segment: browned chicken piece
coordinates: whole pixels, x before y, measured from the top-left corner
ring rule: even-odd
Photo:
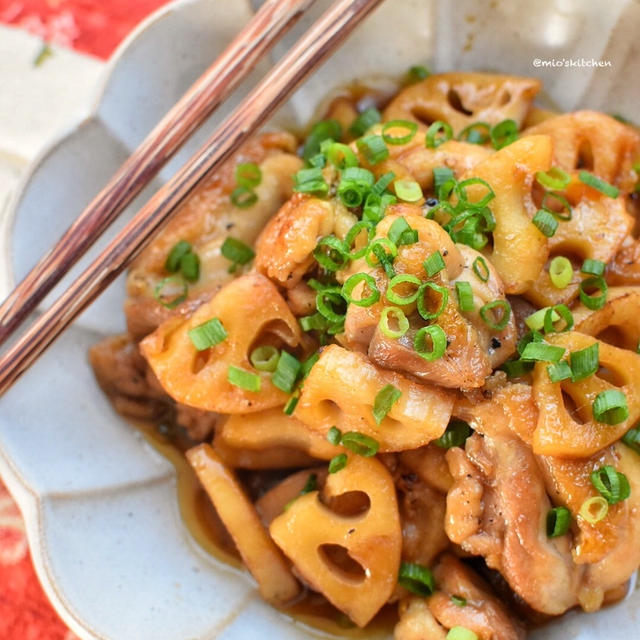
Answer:
[[[228,235],[252,246],[266,223],[292,194],[292,176],[302,165],[302,161],[295,155],[296,139],[291,133],[264,133],[252,139],[190,198],[167,226],[133,264],[127,279],[128,300],[125,309],[129,331],[138,340],[150,333],[169,317],[181,312],[181,308],[166,309],[155,299],[154,292],[159,283],[170,274],[165,269],[165,262],[173,246],[182,239],[189,242],[200,261],[200,276],[197,282],[188,284],[186,307],[193,301],[204,302],[234,277],[229,271],[230,261],[221,254],[221,246]],[[254,189],[258,198],[255,204],[248,208],[236,207],[229,198],[236,186],[235,169],[238,163],[253,162],[258,164],[262,173],[261,183]]]
[[[107,395],[116,411],[127,418],[142,420],[153,420],[168,419],[182,427],[187,431],[189,438],[195,442],[202,442],[211,436],[219,417],[216,413],[202,411],[176,403],[164,392],[139,351],[138,346],[129,336],[125,335],[106,339],[90,348],[89,359],[99,385]]]
[[[513,119],[520,126],[541,86],[541,82],[535,79],[501,75],[456,72],[458,73],[433,74],[424,80],[401,91],[385,110],[384,114],[385,120],[401,119],[416,121],[425,127],[438,120],[449,122],[456,135],[468,125],[479,122],[494,124],[506,119]]]
[[[417,474],[421,480],[442,493],[446,494],[453,484],[453,479],[450,473],[446,460],[446,449],[440,447],[433,443],[423,447],[416,449],[404,451],[399,454],[400,462],[411,471]]]
[[[633,285],[640,285],[640,242],[637,238],[627,237],[623,242],[618,252],[611,263],[607,266],[606,279],[609,284],[618,286]]]
[[[524,640],[525,632],[522,624],[511,615],[486,583],[469,568],[452,555],[445,554],[433,569],[437,590],[428,600],[429,610],[437,621],[448,629],[459,626],[469,629],[476,634],[479,640]],[[455,603],[451,597],[455,597],[459,600]]]
[[[426,599],[414,596],[409,596],[400,601],[399,606],[399,620],[394,629],[394,640],[446,640],[447,630],[438,623],[430,611]]]
[[[482,437],[476,433],[467,440],[465,449],[453,448],[446,453],[454,484],[447,498],[446,530],[449,538],[470,554],[483,556],[488,565],[501,573],[515,592],[535,610],[552,615],[559,615],[577,604],[578,587],[583,569],[574,567],[571,556],[570,541],[565,537],[548,539],[546,531],[546,517],[551,505],[546,495],[542,473],[530,448],[515,435],[506,431]]]

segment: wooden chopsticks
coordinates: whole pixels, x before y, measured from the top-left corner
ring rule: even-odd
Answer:
[[[286,99],[297,85],[347,37],[360,21],[383,0],[336,0],[320,18],[224,121],[201,148],[165,186],[161,188],[91,264],[0,360],[0,394],[4,393],[13,383],[42,353],[76,317],[81,311],[95,299],[140,252],[169,219],[172,213],[204,179],[221,166],[238,148]],[[50,254],[48,259],[55,261],[55,257]]]
[[[0,306],[0,346],[12,332],[42,300],[124,209],[156,175],[165,164],[197,128],[245,78],[261,57],[265,55],[315,0],[267,0],[256,14],[224,51],[171,109],[116,173],[51,250],[44,256]]]

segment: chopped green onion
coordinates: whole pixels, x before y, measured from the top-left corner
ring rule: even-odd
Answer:
[[[227,379],[230,384],[251,392],[259,392],[261,387],[261,380],[259,375],[252,373],[241,368],[230,365],[227,372]]]
[[[412,140],[418,130],[418,126],[415,122],[404,120],[393,120],[384,124],[382,131],[382,137],[387,144],[396,145],[402,145],[406,144]],[[393,135],[389,132],[395,129],[403,129],[407,132],[402,135]]]
[[[581,302],[590,310],[598,310],[605,306],[608,288],[604,279],[600,276],[592,276],[582,281],[579,288],[579,294]],[[590,289],[595,289],[601,293],[597,295],[586,293]]]
[[[419,288],[422,283],[420,279],[413,275],[409,274],[400,274],[395,276],[390,280],[385,294],[387,299],[394,304],[399,305],[403,305],[410,304],[416,301],[418,297]],[[394,287],[406,283],[411,284],[417,287],[415,291],[411,294],[406,296],[402,296],[396,293],[393,289]]]
[[[200,276],[200,260],[197,254],[192,251],[181,257],[180,264],[180,271],[185,279],[190,282],[196,282]]]
[[[377,288],[375,280],[373,277],[365,273],[358,273],[349,277],[342,286],[342,295],[349,304],[354,304],[361,307],[368,307],[377,302],[380,298],[380,292]],[[368,296],[358,299],[352,298],[353,289],[362,282],[369,288],[370,293]]]
[[[401,391],[391,384],[387,384],[376,395],[372,412],[375,422],[379,426],[390,411],[393,405],[399,400],[402,395]]]
[[[495,194],[489,183],[480,178],[470,178],[457,183],[454,188],[454,192],[459,198],[459,204],[464,206],[465,209],[470,209],[479,210],[485,208],[491,200],[495,199]],[[487,192],[480,200],[472,202],[470,201],[466,190],[473,185],[480,185],[486,188]]]
[[[611,465],[606,465],[594,471],[590,475],[590,479],[593,486],[611,506],[627,499],[630,495],[630,486],[627,478],[623,473],[619,472]]]
[[[579,172],[579,180],[585,184],[611,198],[617,198],[619,194],[619,189],[594,175],[584,170]]]
[[[354,167],[358,165],[358,160],[356,155],[350,147],[344,144],[337,142],[333,142],[327,150],[327,158],[330,163],[338,169],[342,170],[348,167]]]
[[[532,222],[538,229],[541,233],[547,237],[552,237],[557,230],[559,224],[553,214],[546,210],[540,208],[532,219]]]
[[[315,168],[319,168],[321,169],[325,167],[327,158],[323,153],[319,153],[309,159],[308,162],[309,166]]]
[[[280,354],[272,379],[273,385],[287,393],[291,393],[301,369],[301,362],[295,357],[283,350]]]
[[[569,259],[563,256],[558,256],[553,258],[549,266],[549,273],[550,279],[554,287],[558,289],[563,289],[567,287],[573,278],[573,267]]]
[[[341,293],[341,289],[337,287],[331,287],[317,292],[316,299],[316,306],[320,314],[331,323],[339,323],[344,320],[345,312],[336,311],[335,306],[344,306],[346,302]]]
[[[374,125],[381,121],[382,117],[380,112],[374,107],[368,108],[357,117],[351,125],[349,129],[350,133],[355,137],[359,137],[363,135]]]
[[[397,180],[394,184],[395,192],[398,198],[406,202],[417,202],[423,197],[423,193],[419,184],[412,180]]]
[[[324,178],[321,167],[312,167],[314,168],[303,169],[297,172],[294,176],[294,192],[307,193],[322,196],[326,195],[329,191],[329,187]]]
[[[434,276],[445,268],[445,263],[442,255],[440,251],[436,251],[428,257],[423,264],[425,270],[427,274],[430,278]]]
[[[518,378],[528,374],[533,369],[534,363],[532,362],[527,362],[517,359],[519,360],[511,360],[504,363],[499,368],[506,373],[509,379]]]
[[[250,361],[254,368],[260,371],[274,372],[277,367],[280,355],[279,349],[271,345],[264,345],[254,349],[250,355]]]
[[[398,579],[398,583],[413,594],[425,597],[432,595],[436,589],[434,577],[430,569],[418,564],[406,562],[401,562]]]
[[[341,453],[332,458],[329,463],[328,470],[330,474],[336,473],[340,471],[346,467],[348,459],[347,454]]]
[[[579,511],[579,515],[590,524],[596,524],[604,519],[608,513],[609,505],[606,499],[601,496],[594,496],[584,501]]]
[[[303,158],[307,161],[320,152],[320,146],[323,141],[330,139],[335,140],[339,140],[342,135],[342,128],[340,124],[337,120],[330,119],[318,122],[313,126],[309,135],[306,140],[303,151]]]
[[[327,434],[327,439],[331,444],[336,446],[340,444],[340,441],[342,437],[342,431],[335,426],[332,426],[329,430]]]
[[[283,413],[287,415],[292,415],[299,401],[299,396],[291,396],[285,405],[283,409]]]
[[[449,124],[443,121],[436,121],[430,125],[426,133],[425,138],[426,148],[436,148],[449,140],[453,137],[453,129]]]
[[[562,507],[554,507],[548,511],[546,520],[547,536],[551,538],[559,537],[565,535],[569,530],[571,522],[571,513],[566,507],[560,506]]]
[[[299,318],[299,322],[301,327],[303,331],[308,332],[314,330],[320,331],[324,331],[328,329],[329,325],[327,319],[321,314],[317,312],[312,315]]]
[[[493,147],[498,150],[514,142],[518,137],[518,124],[512,119],[505,119],[491,128],[490,136]]]
[[[483,321],[491,328],[497,331],[501,331],[507,327],[511,314],[511,307],[508,301],[504,300],[494,300],[482,306],[480,310],[480,315]],[[501,314],[497,320],[493,309],[497,309],[501,310]]]
[[[461,312],[470,312],[475,309],[473,291],[469,282],[459,281],[455,283],[456,292],[458,299],[458,305]]]
[[[550,319],[554,322],[560,319],[560,316],[550,307],[545,307],[526,317],[524,321],[527,327],[532,330],[538,331],[544,328],[544,320],[548,311],[550,311]]]
[[[380,446],[378,441],[364,434],[354,431],[343,433],[340,443],[354,453],[363,457],[373,457],[378,451]]]
[[[460,607],[464,607],[468,604],[466,598],[459,596],[455,595],[451,595],[451,600],[456,606]]]
[[[622,442],[638,454],[640,455],[640,422],[637,426],[629,430],[622,438]]]
[[[242,163],[237,165],[235,171],[235,176],[236,182],[239,186],[243,186],[251,189],[259,185],[262,179],[262,173],[260,168],[257,164],[249,162],[251,163]]]
[[[236,264],[244,265],[250,261],[255,257],[255,253],[251,248],[241,241],[230,236],[226,238],[221,247],[221,254],[235,265]]]
[[[196,350],[203,351],[218,344],[226,339],[228,334],[221,322],[218,318],[212,318],[206,322],[188,331],[188,335]]]
[[[349,253],[349,257],[352,259],[358,259],[364,257],[367,251],[367,249],[375,234],[375,228],[371,223],[365,220],[360,221],[355,223],[347,233],[344,240],[344,245]],[[355,250],[355,244],[357,239],[363,231],[366,231],[367,240],[360,249]]]
[[[598,260],[592,259],[586,259],[583,263],[581,268],[581,272],[586,274],[598,276],[602,276],[604,273],[606,267],[606,263]]]
[[[394,243],[397,246],[412,244],[418,241],[418,235],[417,231],[411,228],[404,217],[398,217],[392,224],[387,234],[390,241]]]
[[[348,250],[345,242],[334,236],[325,236],[319,240],[312,254],[316,260],[326,271],[333,272],[340,270],[346,265],[350,258]]]
[[[543,187],[548,190],[564,190],[569,184],[571,180],[570,175],[558,167],[552,167],[546,172],[538,171],[535,175],[537,182]]]
[[[385,336],[393,339],[397,339],[405,335],[409,328],[409,322],[404,313],[400,308],[393,306],[383,308],[378,325],[378,326]],[[397,323],[398,329],[392,329],[389,325],[389,315],[391,314]]]
[[[441,448],[448,449],[454,447],[462,447],[472,432],[471,428],[467,422],[457,419],[455,419],[450,422],[442,436],[434,440],[434,444]]]
[[[163,279],[157,283],[154,289],[154,296],[157,301],[165,307],[169,309],[173,309],[186,300],[187,296],[188,287],[185,281],[179,276],[174,275]]]
[[[448,632],[445,640],[478,640],[478,637],[476,633],[470,630],[465,627],[459,626],[454,626]]]
[[[251,189],[245,186],[237,186],[232,192],[230,198],[233,205],[242,209],[251,207],[257,202],[258,198],[257,194]]]
[[[467,126],[458,134],[457,138],[458,140],[474,144],[483,144],[490,140],[490,136],[491,126],[485,122],[476,122]]]
[[[521,359],[525,361],[559,362],[565,353],[566,349],[558,346],[552,345],[542,342],[530,342],[524,349],[521,355]]]
[[[583,349],[570,353],[570,364],[572,372],[572,381],[575,382],[585,379],[598,371],[599,365],[599,345],[597,341]]]
[[[415,335],[414,340],[414,348],[417,354],[426,361],[434,361],[440,359],[445,353],[447,346],[447,338],[443,329],[438,325],[431,325],[426,327],[422,327]],[[428,350],[427,341],[427,337],[431,339],[431,350]]]
[[[415,83],[421,80],[425,79],[431,75],[430,71],[426,67],[422,65],[415,65],[410,67],[407,73],[408,77],[408,81],[411,83]]]
[[[560,194],[547,191],[542,198],[541,209],[545,210],[551,213],[556,219],[564,221],[570,221],[572,218],[572,209],[570,204],[566,198]],[[561,204],[563,208],[559,211],[555,211],[555,207],[546,205],[549,198]]]
[[[487,282],[489,279],[490,273],[488,265],[483,257],[479,256],[474,260],[473,265],[473,270],[476,276],[483,282]]]
[[[176,273],[180,268],[180,262],[183,257],[192,251],[192,246],[188,241],[181,240],[172,247],[165,262],[165,270],[170,273]]]
[[[385,192],[387,188],[396,177],[393,172],[387,172],[378,179],[375,183],[371,189],[372,192],[378,195],[382,196]]]
[[[552,383],[556,383],[568,379],[572,377],[572,372],[571,368],[566,360],[562,360],[554,364],[550,364],[547,368],[547,372]]]
[[[304,495],[316,490],[317,488],[317,474],[313,473],[308,476],[306,483],[300,491],[300,495]]]
[[[440,200],[444,199],[441,193],[441,189],[447,184],[455,185],[454,171],[447,167],[435,167],[433,171],[434,191]]]
[[[381,266],[385,266],[385,262],[391,264],[397,255],[398,250],[395,244],[387,238],[378,238],[370,244],[365,258],[368,265],[372,267]],[[377,261],[373,261],[375,257]]]
[[[545,333],[560,332],[570,331],[574,325],[573,315],[569,309],[565,304],[559,304],[545,309],[544,320],[543,326]],[[564,321],[565,325],[562,329],[558,329],[553,325],[560,319]]]
[[[303,361],[301,367],[299,377],[303,379],[308,376],[312,368],[316,363],[319,359],[319,354],[317,351]]]
[[[360,206],[364,199],[371,189],[375,180],[374,175],[366,169],[359,167],[347,167],[342,173],[337,192],[340,199],[345,206],[351,208]]]
[[[599,393],[596,397],[593,403],[593,416],[596,421],[611,425],[618,424],[626,420],[629,416],[629,411],[625,394],[617,389],[609,389]]]
[[[541,333],[535,330],[525,333],[520,339],[517,344],[517,351],[521,356],[526,346],[532,342],[539,343],[543,341],[543,337]]]
[[[388,158],[389,154],[389,151],[382,136],[375,134],[358,139],[356,143],[357,148],[364,156],[367,162],[372,165],[376,165]]]
[[[432,282],[425,282],[419,286],[418,292],[417,305],[418,312],[423,319],[428,320],[437,319],[444,311],[448,302],[449,296],[449,290],[445,287],[436,284]],[[427,290],[432,290],[440,295],[440,303],[436,311],[432,312],[429,311],[425,303],[425,294]]]

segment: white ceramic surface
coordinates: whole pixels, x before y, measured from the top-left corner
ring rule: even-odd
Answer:
[[[113,412],[96,385],[86,360],[87,348],[104,334],[122,330],[123,282],[119,280],[0,402],[0,471],[23,510],[36,569],[50,598],[70,627],[83,638],[119,640],[161,640],[267,638],[298,639],[317,634],[274,611],[260,601],[251,578],[208,557],[191,538],[178,515],[173,468]],[[426,62],[434,69],[488,69],[542,77],[551,98],[565,109],[589,106],[638,118],[640,55],[637,34],[640,30],[640,3],[622,0],[536,0],[507,2],[503,0],[388,0],[304,86],[275,120],[297,124],[307,121],[326,91],[358,77],[400,73],[412,64]],[[246,0],[180,0],[147,21],[123,44],[109,68],[99,95],[85,118],[51,145],[34,166],[13,203],[11,220],[0,226],[0,295],[14,277],[19,279],[85,205],[134,146],[249,17],[252,4]],[[572,614],[533,635],[535,639],[621,640],[637,637],[637,591],[621,605],[591,616]],[[611,68],[533,68],[533,59],[569,56],[611,60]],[[219,117],[215,117],[160,176],[153,189],[180,164]],[[314,13],[329,2],[320,0]]]

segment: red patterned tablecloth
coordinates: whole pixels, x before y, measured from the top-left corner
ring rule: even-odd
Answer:
[[[29,31],[45,40],[96,57],[106,59],[129,32],[145,17],[168,0],[0,0],[0,22]],[[30,559],[22,520],[18,509],[0,480],[0,640],[76,640],[76,636],[65,627],[49,604],[39,584]]]

